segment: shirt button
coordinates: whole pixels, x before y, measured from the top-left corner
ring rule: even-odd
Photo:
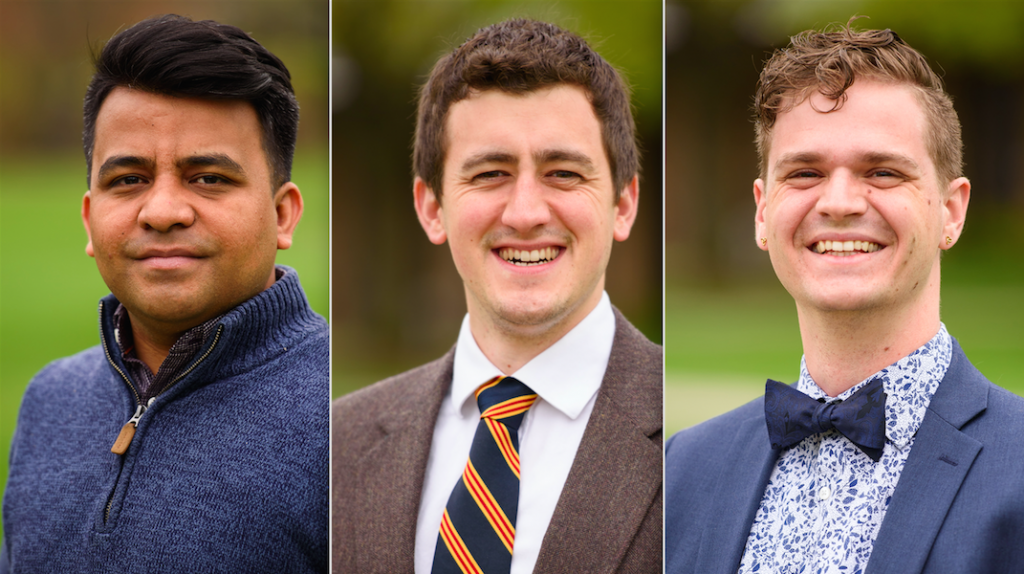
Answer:
[[[819,489],[818,493],[818,497],[820,500],[824,500],[828,499],[831,495],[831,491],[828,486],[824,486]]]

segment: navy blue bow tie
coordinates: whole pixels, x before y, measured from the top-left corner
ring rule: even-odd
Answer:
[[[794,387],[769,379],[766,384],[765,405],[765,415],[772,449],[786,449],[800,442],[805,438],[834,428],[846,437],[876,462],[881,458],[885,442],[885,396],[881,379],[872,380],[846,400],[825,403],[823,399],[815,400]]]

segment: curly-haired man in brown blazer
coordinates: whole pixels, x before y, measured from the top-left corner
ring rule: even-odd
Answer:
[[[662,349],[645,338],[610,303],[604,291],[605,273],[613,242],[627,239],[638,209],[638,154],[628,92],[619,74],[578,36],[552,25],[530,20],[512,20],[486,27],[437,63],[420,94],[414,156],[414,203],[421,224],[433,244],[448,243],[465,288],[468,311],[455,347],[440,359],[337,400],[333,408],[333,562],[335,572],[440,572],[446,560],[463,572],[487,571],[490,558],[470,540],[508,531],[500,550],[504,572],[660,572],[662,560]],[[469,487],[480,409],[473,395],[482,385],[511,375],[538,396],[512,437],[518,438],[517,502],[479,529],[456,527],[439,536],[460,489]],[[490,491],[476,496],[476,503],[486,511]]]

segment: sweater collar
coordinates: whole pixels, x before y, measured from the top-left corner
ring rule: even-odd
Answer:
[[[285,266],[277,266],[280,277],[270,287],[222,315],[210,336],[185,372],[190,379],[201,378],[210,381],[248,371],[275,358],[306,336],[311,330],[325,327],[324,320],[310,308],[295,270]],[[101,337],[113,364],[111,368],[125,370],[119,353],[112,351],[118,348],[114,333],[115,323],[113,315],[120,302],[111,294],[100,300]]]

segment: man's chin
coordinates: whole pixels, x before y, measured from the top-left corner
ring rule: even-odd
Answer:
[[[851,313],[876,311],[892,309],[894,303],[892,297],[888,297],[881,293],[867,289],[856,290],[846,289],[819,289],[808,296],[797,298],[798,306],[815,309],[820,312],[833,313]]]
[[[159,290],[135,291],[125,293],[112,291],[115,297],[125,306],[133,320],[142,320],[153,325],[182,325],[199,324],[208,319],[218,315],[217,311],[218,305],[214,302],[201,300],[197,297],[188,295],[182,290],[163,289]]]
[[[509,334],[521,336],[539,336],[554,329],[569,319],[573,311],[578,305],[572,305],[568,302],[562,301],[533,302],[529,304],[520,301],[499,306],[493,309],[491,313],[498,328]]]

